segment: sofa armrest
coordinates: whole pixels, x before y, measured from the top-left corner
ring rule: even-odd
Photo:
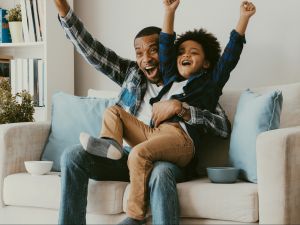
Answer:
[[[259,219],[261,224],[298,224],[300,220],[300,149],[300,126],[296,127],[275,130],[266,132],[258,136],[256,145],[257,153],[258,192],[259,194]]]
[[[3,181],[6,176],[16,173],[25,171],[24,161],[36,160],[40,160],[41,154],[49,134],[50,130],[50,122],[33,122],[31,123],[24,123],[6,124],[0,125],[0,191],[0,204],[4,205],[3,204],[2,197],[2,193]]]

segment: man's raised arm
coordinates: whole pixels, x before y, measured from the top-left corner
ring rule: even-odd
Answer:
[[[67,1],[68,0],[54,0],[55,4],[59,14],[61,17],[65,17],[69,11],[70,9],[70,7]]]

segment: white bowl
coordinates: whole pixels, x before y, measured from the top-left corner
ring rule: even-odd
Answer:
[[[50,172],[53,164],[53,161],[25,161],[24,163],[25,165],[26,171],[32,175],[42,175]]]

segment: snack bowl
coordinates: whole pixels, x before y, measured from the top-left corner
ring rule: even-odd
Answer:
[[[53,164],[53,161],[25,161],[24,163],[25,165],[26,171],[32,175],[42,175],[46,174],[50,172]]]
[[[238,168],[230,167],[208,167],[207,169],[207,173],[210,180],[214,183],[235,183],[238,178],[239,173],[239,169]]]

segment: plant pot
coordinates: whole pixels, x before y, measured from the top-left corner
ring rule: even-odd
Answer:
[[[23,42],[22,27],[22,22],[20,21],[16,21],[12,22],[9,22],[9,27],[12,40],[12,43],[18,43]]]

